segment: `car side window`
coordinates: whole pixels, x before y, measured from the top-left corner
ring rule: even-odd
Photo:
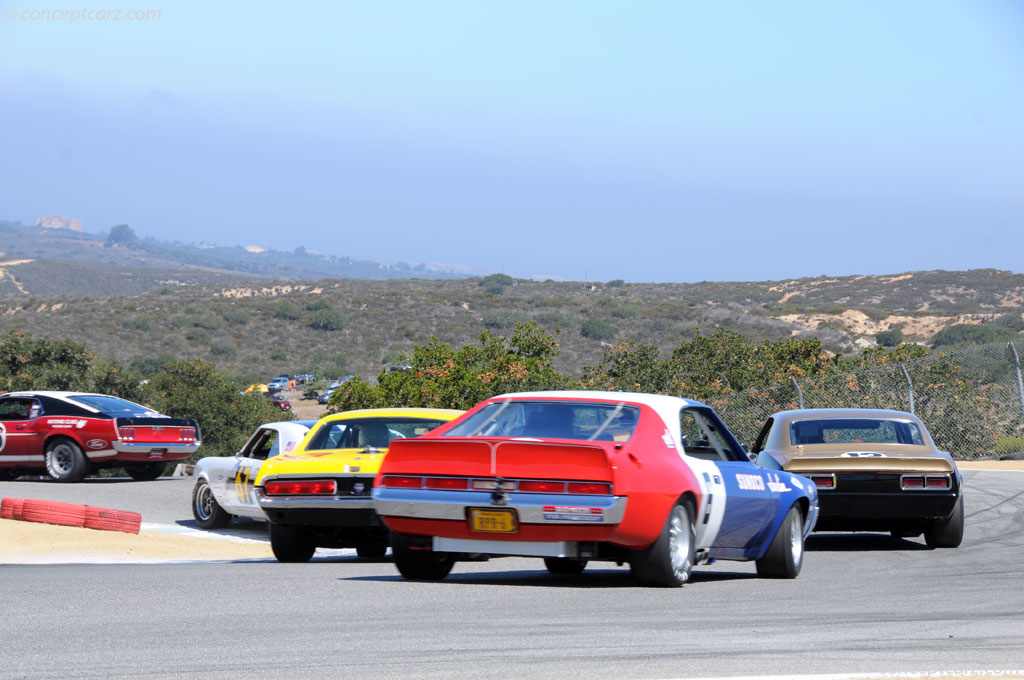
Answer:
[[[687,454],[701,459],[730,461],[737,460],[749,460],[745,453],[739,448],[734,439],[710,410],[688,407],[680,411],[680,422],[683,448]]]
[[[768,435],[774,423],[774,418],[769,418],[758,435],[751,449],[751,454],[756,454],[764,450]]]
[[[36,401],[28,399],[10,398],[0,400],[0,420],[29,420],[31,407]]]
[[[265,430],[259,440],[249,453],[250,457],[257,459],[264,460],[279,453],[278,444],[279,436],[277,431],[273,430]]]

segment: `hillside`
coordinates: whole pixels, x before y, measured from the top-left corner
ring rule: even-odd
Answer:
[[[434,265],[398,263],[389,264],[309,251],[301,246],[292,251],[185,243],[135,238],[129,227],[127,239],[111,241],[105,233],[97,234],[32,226],[0,220],[0,292],[15,290],[32,294],[80,293],[109,295],[162,287],[168,275],[150,270],[189,272],[185,280],[190,283],[208,283],[230,279],[270,278],[312,280],[328,277],[380,279],[410,278],[453,278],[461,274]],[[118,286],[119,278],[108,276],[113,267],[133,279],[136,286],[125,289]],[[30,262],[48,274],[45,278],[34,277],[25,264]],[[217,277],[202,276],[201,272],[214,273]]]
[[[482,279],[265,281],[256,279],[227,283],[228,274],[196,271],[153,274],[161,287],[135,293],[133,274],[118,275],[115,269],[96,270],[119,284],[122,295],[71,295],[29,291],[45,288],[45,270],[35,271],[30,263],[7,266],[17,272],[16,282],[39,277],[27,293],[0,287],[0,334],[16,329],[29,334],[75,339],[102,355],[125,362],[164,357],[203,357],[242,380],[286,372],[355,373],[373,377],[387,365],[404,362],[412,347],[435,336],[456,346],[475,342],[482,330],[509,334],[517,321],[533,320],[548,332],[560,331],[557,369],[577,376],[584,366],[598,362],[605,344],[629,338],[659,347],[664,356],[702,329],[729,328],[755,338],[777,340],[793,336],[816,337],[832,352],[850,353],[874,344],[874,334],[900,325],[907,340],[926,343],[941,329],[955,323],[981,324],[1024,310],[1024,275],[992,270],[918,272],[878,277],[860,276],[751,283],[642,284],[516,281],[497,275]]]

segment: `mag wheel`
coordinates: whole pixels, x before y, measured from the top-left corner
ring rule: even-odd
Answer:
[[[657,540],[650,547],[635,552],[630,562],[631,571],[636,579],[643,585],[663,587],[680,587],[688,580],[695,561],[695,527],[692,508],[687,501],[673,507]]]
[[[192,511],[197,524],[204,529],[222,528],[228,525],[232,517],[219,505],[214,496],[212,489],[205,479],[199,479],[194,487],[192,497]]]
[[[788,512],[764,556],[756,561],[756,568],[759,576],[769,578],[795,578],[799,573],[801,568],[804,549],[803,532],[803,517],[798,507],[794,505]]]
[[[48,474],[54,479],[61,482],[76,482],[81,480],[88,474],[89,464],[81,449],[74,441],[64,438],[55,438],[48,443],[45,450],[45,463]]]

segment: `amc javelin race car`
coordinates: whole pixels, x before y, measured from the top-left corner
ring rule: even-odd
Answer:
[[[924,534],[927,545],[934,548],[959,546],[962,540],[964,517],[961,477],[950,455],[938,450],[921,420],[912,414],[898,411],[857,409],[807,409],[775,413],[767,420],[752,449],[758,464],[768,469],[795,472],[811,479],[819,490],[821,513],[816,530],[863,531],[887,531],[898,537],[915,537]]]
[[[279,455],[261,466],[255,482],[258,501],[270,522],[271,549],[280,562],[305,562],[311,558],[317,547],[336,548],[356,548],[359,557],[376,558],[384,556],[389,544],[388,533],[372,507],[371,490],[374,478],[391,442],[422,435],[462,414],[454,410],[410,408],[356,410],[328,416],[318,421],[306,438],[291,453]]]
[[[579,574],[592,559],[628,563],[634,576],[643,584],[675,587],[687,582],[693,565],[714,559],[756,560],[759,575],[793,579],[801,569],[804,539],[813,528],[818,512],[816,489],[806,479],[781,471],[769,471],[755,466],[712,409],[700,403],[670,396],[608,392],[554,392],[503,394],[479,404],[461,418],[424,437],[394,441],[374,485],[374,506],[393,533],[392,550],[399,573],[410,579],[443,579],[457,560],[516,555],[543,557],[549,571],[560,574]]]
[[[234,457],[213,456],[200,459],[196,464],[193,473],[197,480],[192,493],[192,511],[197,524],[204,529],[224,528],[236,516],[262,520],[267,519],[257,501],[253,484],[262,462],[279,454],[293,451],[316,421],[306,420],[277,422],[261,425]]]
[[[21,474],[44,471],[60,482],[79,482],[96,467],[122,467],[135,480],[154,480],[164,472],[168,462],[182,460],[193,454],[200,447],[200,432],[195,419],[170,418],[141,405],[108,395],[74,392],[37,391],[0,394],[0,479],[12,479]]]

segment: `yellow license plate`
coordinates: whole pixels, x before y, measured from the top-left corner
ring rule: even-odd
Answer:
[[[491,509],[469,508],[470,530],[480,532],[507,533],[516,533],[518,529],[517,515],[515,509]]]

